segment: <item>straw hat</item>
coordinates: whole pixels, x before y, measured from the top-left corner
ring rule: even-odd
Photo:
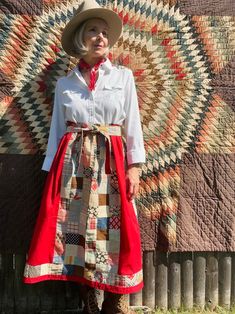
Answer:
[[[122,31],[122,22],[118,15],[114,11],[102,7],[94,0],[84,0],[81,4],[76,12],[74,16],[65,27],[63,31],[61,41],[63,49],[71,56],[77,56],[73,43],[73,37],[78,27],[86,20],[92,18],[101,18],[106,22],[109,27],[109,46],[112,47],[121,35]]]

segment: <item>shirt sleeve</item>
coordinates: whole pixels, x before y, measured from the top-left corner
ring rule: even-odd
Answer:
[[[65,133],[66,131],[66,127],[65,116],[64,107],[61,102],[60,80],[58,80],[56,84],[55,90],[54,103],[52,117],[49,135],[48,143],[46,152],[46,156],[43,163],[42,170],[49,171],[55,155],[59,144],[60,140]]]
[[[127,159],[128,165],[135,163],[145,163],[145,151],[144,147],[143,134],[141,126],[140,116],[137,95],[134,78],[132,71],[128,69],[127,72],[128,77],[126,82],[125,89],[125,107],[126,116],[124,126],[124,135],[126,140],[127,152]]]

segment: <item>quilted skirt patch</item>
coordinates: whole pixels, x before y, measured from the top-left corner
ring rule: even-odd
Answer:
[[[46,182],[38,218],[26,264],[24,276],[24,283],[33,283],[45,280],[69,280],[84,283],[96,288],[118,293],[133,293],[143,288],[142,263],[139,229],[134,202],[129,202],[126,198],[125,175],[125,163],[121,135],[115,135],[115,128],[109,127],[105,129],[85,130],[79,132],[73,129],[66,133],[61,141]]]

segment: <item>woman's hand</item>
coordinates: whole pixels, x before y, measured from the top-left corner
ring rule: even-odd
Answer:
[[[131,164],[133,165],[129,165],[127,170],[126,173],[126,183],[127,193],[127,197],[129,201],[133,200],[137,195],[139,190],[139,173],[140,171],[139,164]]]

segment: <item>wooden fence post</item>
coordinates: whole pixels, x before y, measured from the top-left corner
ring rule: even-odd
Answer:
[[[205,306],[205,296],[206,276],[206,257],[204,253],[196,252],[198,253],[194,253],[193,264],[193,277],[194,297],[194,304],[200,308],[204,308]]]
[[[192,253],[181,253],[181,277],[182,297],[182,303],[183,307],[187,309],[191,309],[193,306],[193,268]]]
[[[130,295],[130,305],[133,306],[142,306],[142,291],[135,293]]]
[[[217,254],[215,253],[208,253],[207,255],[206,268],[206,304],[210,309],[214,309],[218,304],[218,263]]]
[[[235,306],[235,253],[233,253],[235,252],[231,253],[232,263],[231,284],[231,302],[230,300],[231,307]]]
[[[167,253],[160,252],[156,252],[155,258],[156,278],[155,292],[156,296],[156,307],[162,309],[167,309],[168,305],[168,260]]]
[[[223,307],[228,308],[230,307],[231,291],[231,272],[232,262],[230,254],[226,253],[220,253],[219,260],[219,305]]]
[[[168,280],[169,294],[168,298],[169,302],[169,308],[172,309],[176,309],[180,307],[181,305],[181,274],[180,259],[180,255],[177,253],[170,253],[169,256]]]
[[[148,252],[144,252],[143,257],[143,272],[144,280],[143,299],[143,305],[145,305],[151,308],[155,308],[155,275],[154,258],[154,254],[153,250]]]

